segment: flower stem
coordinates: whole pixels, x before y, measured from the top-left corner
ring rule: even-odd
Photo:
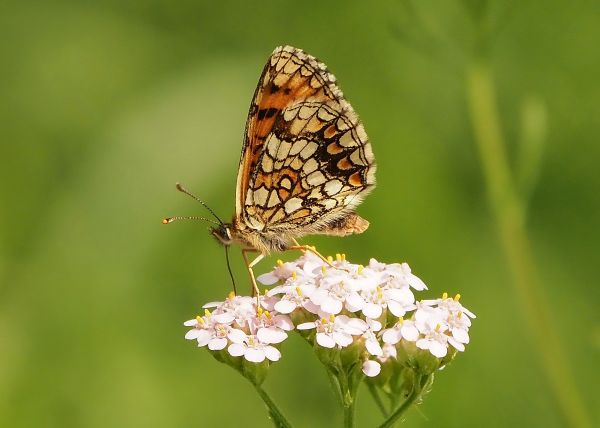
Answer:
[[[271,419],[277,428],[292,428],[291,424],[289,423],[275,404],[271,399],[267,393],[257,384],[253,384],[256,390],[261,398],[268,408]]]
[[[381,411],[383,416],[386,417],[389,415],[389,411],[387,410],[385,405],[382,400],[380,395],[376,387],[372,382],[368,382],[367,384],[369,391],[373,398],[373,399],[380,410]]]
[[[354,426],[355,412],[355,400],[351,400],[350,402],[344,405],[344,428],[353,428]]]
[[[427,383],[425,377],[425,382],[423,382],[423,375],[416,373],[414,381],[413,388],[410,394],[404,402],[378,427],[381,428],[388,428],[392,427],[395,423],[414,402],[421,396],[422,390],[422,385]]]
[[[496,104],[495,89],[492,73],[488,64],[484,60],[474,62],[466,68],[466,92],[468,105],[491,206],[503,248],[513,279],[513,283],[529,327],[530,332],[534,338],[544,370],[559,407],[568,426],[579,427],[591,427],[590,420],[583,405],[580,394],[574,382],[564,349],[556,329],[548,328],[553,322],[552,311],[540,284],[531,249],[531,244],[525,226],[525,210],[524,201],[519,196],[514,178],[510,169]]]

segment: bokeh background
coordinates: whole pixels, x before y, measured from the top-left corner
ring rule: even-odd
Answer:
[[[291,43],[326,61],[366,125],[378,162],[378,186],[358,211],[372,223],[366,234],[345,238],[309,238],[325,253],[345,252],[352,261],[406,261],[429,286],[426,296],[461,292],[463,303],[478,315],[467,351],[440,375],[423,405],[408,412],[404,427],[590,426],[599,422],[598,371],[600,336],[598,271],[600,228],[600,83],[600,10],[596,1],[484,1],[261,1],[5,1],[0,8],[0,427],[268,427],[265,409],[247,381],[184,338],[183,321],[194,316],[204,302],[223,298],[230,287],[223,252],[200,223],[159,224],[164,215],[204,215],[202,207],[175,191],[174,183],[181,180],[225,218],[233,214],[236,172],[247,109],[264,61],[276,45]],[[540,305],[548,305],[550,319],[543,331],[532,331],[527,306],[521,301],[491,206],[468,103],[466,78],[476,57],[489,66],[497,96],[498,116],[511,169],[523,172],[528,235],[541,291]],[[294,336],[283,348],[284,359],[273,366],[265,386],[295,426],[338,426],[342,419],[323,371],[306,345]],[[568,418],[556,399],[538,342],[548,332],[558,335],[581,418]],[[358,409],[358,426],[373,427],[382,419],[365,388]],[[241,256],[234,251],[235,275],[245,280]],[[275,263],[272,257],[257,269],[264,272]]]

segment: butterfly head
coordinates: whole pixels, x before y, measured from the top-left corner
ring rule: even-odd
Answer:
[[[231,230],[231,224],[226,224],[224,223],[217,226],[210,228],[210,232],[222,245],[227,246],[231,245],[234,241]]]

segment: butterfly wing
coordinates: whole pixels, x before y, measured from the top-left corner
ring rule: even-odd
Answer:
[[[335,78],[324,65],[297,48],[286,46],[275,49],[263,71],[249,113],[237,182],[236,217],[249,228],[257,231],[284,232],[296,229],[298,236],[309,233],[327,233],[327,229],[349,214],[375,185],[375,170],[374,157],[366,133],[356,114],[335,83]]]

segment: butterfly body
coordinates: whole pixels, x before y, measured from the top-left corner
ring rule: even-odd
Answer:
[[[252,248],[263,254],[268,254],[272,252],[284,251],[294,244],[296,239],[306,235],[321,234],[336,236],[344,236],[355,233],[362,233],[368,228],[369,222],[354,213],[351,213],[341,218],[330,223],[319,229],[310,227],[301,229],[293,226],[286,230],[286,228],[280,228],[275,232],[269,230],[263,231],[250,229],[242,222],[236,219],[231,223],[211,228],[211,234],[222,244],[227,246],[236,243],[245,248]]]

